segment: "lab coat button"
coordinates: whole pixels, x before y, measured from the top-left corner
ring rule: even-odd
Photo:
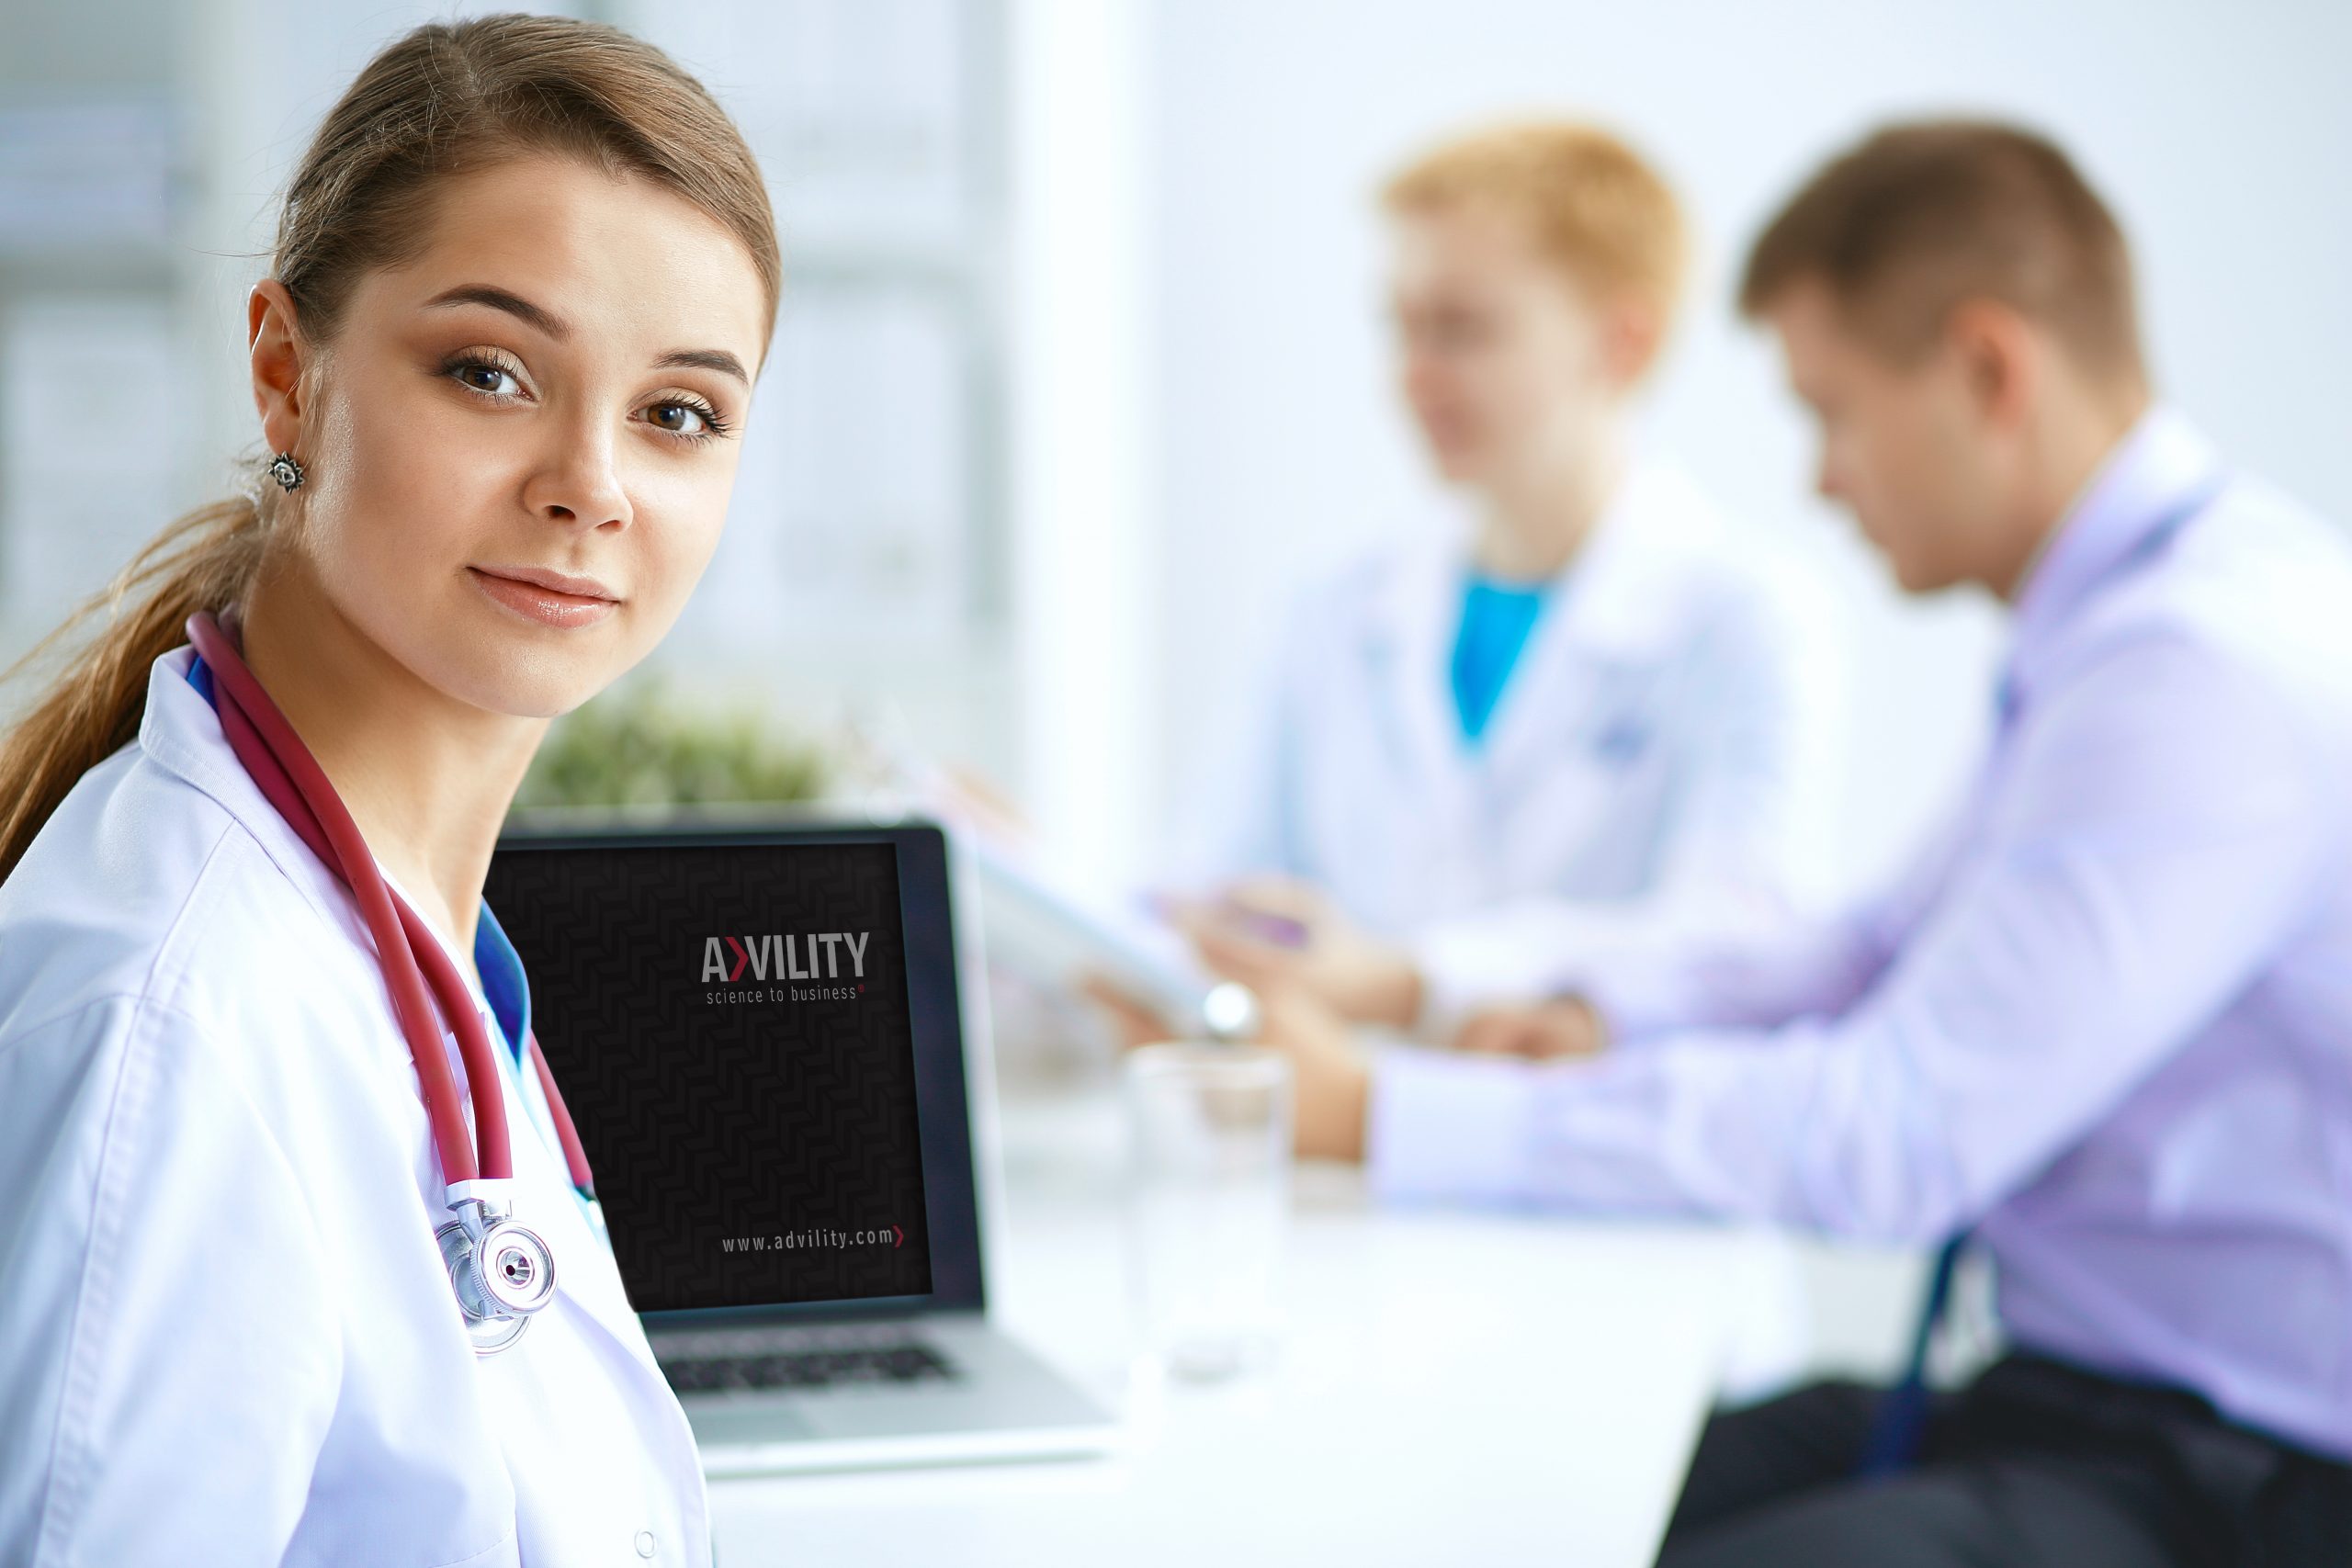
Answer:
[[[640,1530],[635,1540],[635,1549],[640,1558],[650,1559],[654,1556],[656,1549],[655,1536],[649,1530]]]

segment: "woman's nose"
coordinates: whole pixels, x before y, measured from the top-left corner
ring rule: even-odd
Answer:
[[[591,528],[615,523],[625,526],[632,520],[632,507],[616,468],[614,440],[602,431],[576,429],[566,433],[548,453],[532,480],[526,500],[535,513],[559,523],[582,523]]]

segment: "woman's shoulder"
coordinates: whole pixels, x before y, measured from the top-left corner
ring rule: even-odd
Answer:
[[[300,951],[319,946],[318,910],[232,811],[132,744],[90,771],[59,806],[0,889],[0,1051],[11,1038],[111,1001],[144,1002],[197,1015],[221,992],[251,991],[234,978],[276,968],[289,973],[309,962]]]

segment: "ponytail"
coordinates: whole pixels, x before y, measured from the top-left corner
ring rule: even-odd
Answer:
[[[429,203],[445,180],[503,158],[536,152],[585,158],[594,168],[646,178],[717,219],[744,244],[760,276],[769,331],[774,330],[782,267],[766,187],[748,144],[708,92],[656,48],[607,25],[508,13],[419,27],[379,51],[329,111],[292,177],[280,212],[273,270],[294,304],[307,342],[327,344],[351,292],[365,273],[414,256],[428,231]],[[11,874],[35,836],[85,771],[136,739],[153,660],[179,645],[190,614],[239,607],[259,568],[277,502],[254,478],[252,498],[225,501],[183,516],[147,547],[116,580],[4,675],[4,682],[95,619],[104,624],[0,745],[0,879]]]
[[[75,654],[0,744],[0,881],[10,875],[40,830],[85,772],[137,738],[153,661],[185,641],[184,622],[198,609],[221,610],[241,602],[260,564],[266,526],[259,504],[249,495],[208,504],[177,519],[145,547],[106,589],[89,598],[0,679],[12,680],[89,623],[105,617],[94,637]]]

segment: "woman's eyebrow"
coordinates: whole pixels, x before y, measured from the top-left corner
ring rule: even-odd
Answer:
[[[470,304],[483,306],[511,314],[551,339],[562,341],[570,337],[570,325],[550,311],[508,290],[489,285],[462,285],[444,291],[425,302],[426,309],[447,308]]]
[[[427,309],[477,305],[497,310],[514,316],[548,337],[560,342],[569,339],[571,328],[561,318],[510,290],[488,285],[465,285],[449,288],[424,302]],[[657,368],[703,368],[732,377],[749,387],[749,376],[737,356],[720,349],[673,350],[655,360]]]
[[[673,350],[661,356],[656,362],[657,368],[702,368],[731,376],[749,388],[749,378],[738,358],[726,351],[707,349],[703,350]]]

